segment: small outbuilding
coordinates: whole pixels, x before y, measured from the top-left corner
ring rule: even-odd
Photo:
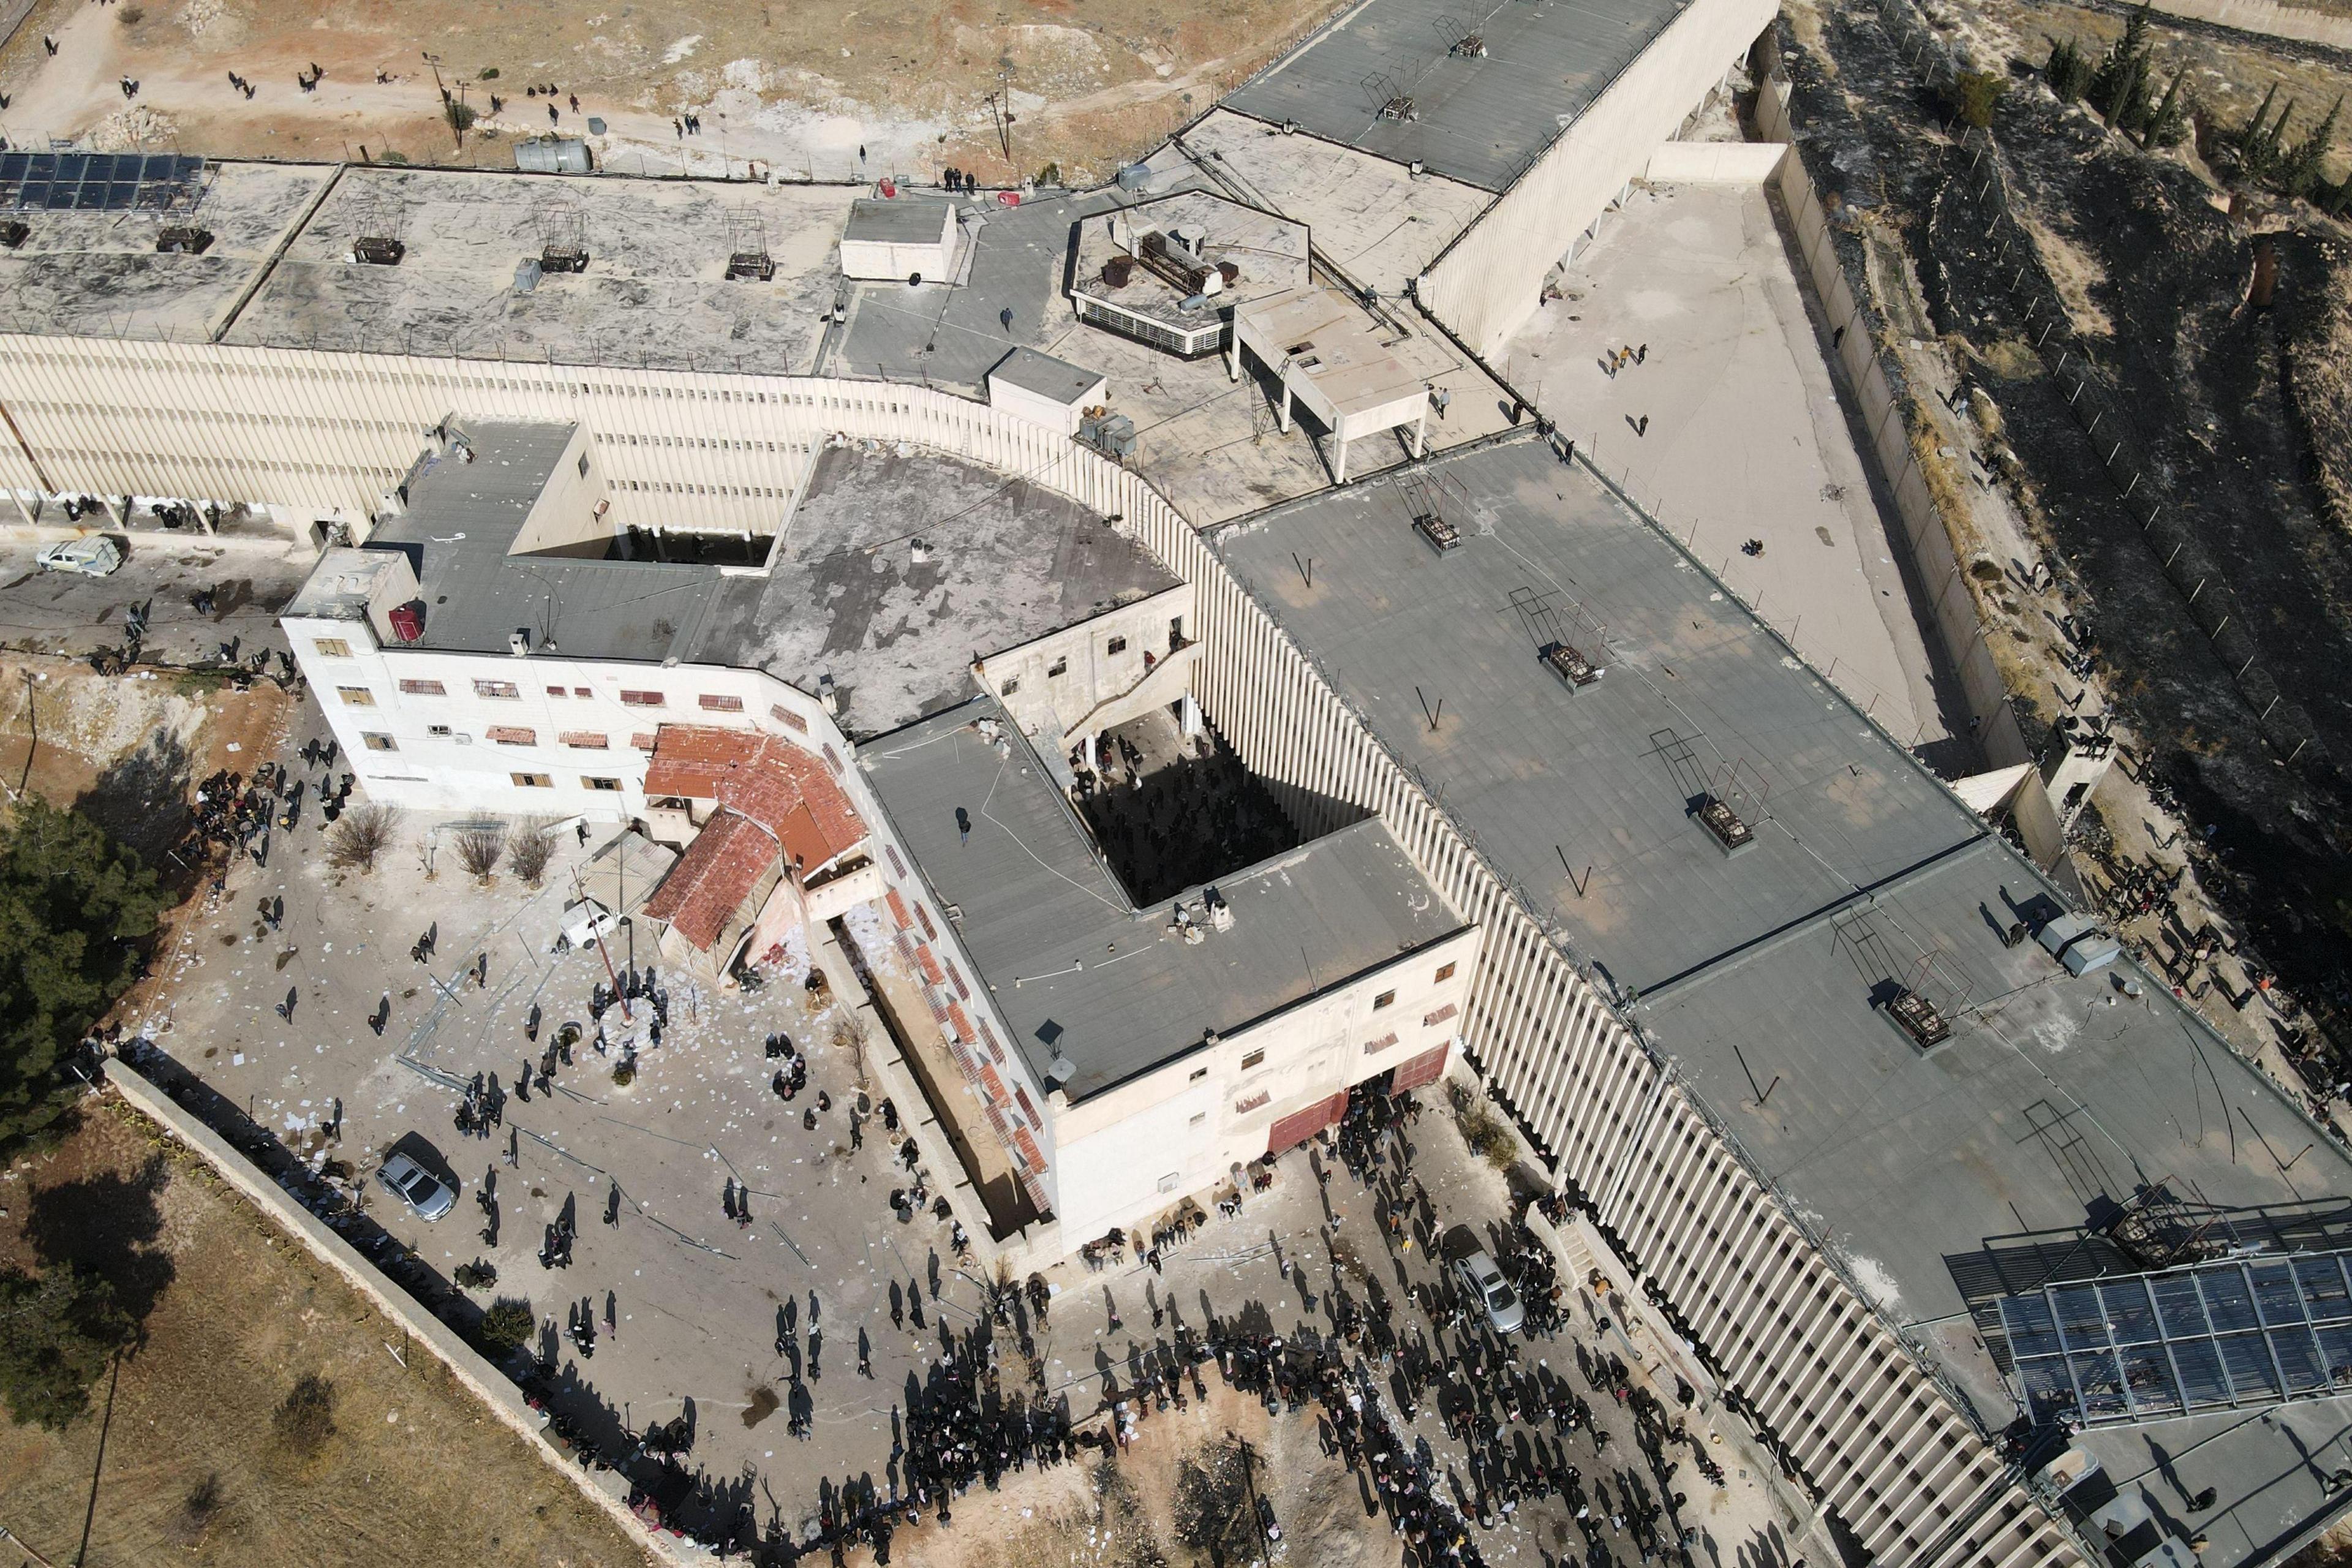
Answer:
[[[854,202],[840,246],[842,271],[847,279],[866,280],[902,280],[917,277],[936,281],[952,281],[959,257],[959,236],[955,208],[950,203],[908,199],[864,198]]]
[[[1085,409],[1101,405],[1107,397],[1107,379],[1104,374],[1024,347],[1013,350],[987,374],[990,404],[1071,437],[1077,433]]]

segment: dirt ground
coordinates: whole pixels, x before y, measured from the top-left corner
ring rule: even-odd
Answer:
[[[0,1259],[22,1268],[63,1257],[82,1259],[114,1280],[120,1300],[144,1314],[143,1341],[94,1395],[93,1412],[59,1435],[0,1422],[0,1522],[52,1562],[119,1568],[165,1563],[312,1565],[489,1562],[560,1568],[647,1563],[648,1557],[390,1322],[119,1100],[88,1101],[78,1127],[54,1152],[21,1161],[0,1176]],[[333,1385],[332,1431],[314,1452],[296,1453],[277,1441],[272,1416],[296,1380],[314,1374]]]
[[[1324,14],[1318,0],[1217,0],[1176,11],[1133,0],[824,0],[718,5],[679,0],[604,6],[558,0],[495,0],[482,5],[264,0],[44,0],[0,58],[11,142],[71,135],[97,146],[174,147],[212,155],[357,159],[362,155],[509,167],[511,139],[551,130],[583,135],[589,114],[606,121],[605,167],[743,174],[749,160],[785,176],[854,180],[894,172],[929,177],[949,163],[1008,184],[1057,163],[1066,176],[1101,175],[1237,83]],[[482,117],[461,148],[442,115],[443,86]],[[560,87],[556,121],[529,88]],[[700,135],[689,138],[674,122],[689,110],[701,117]],[[307,93],[296,78],[315,65],[326,77]],[[228,81],[233,71],[255,85],[249,100]]]

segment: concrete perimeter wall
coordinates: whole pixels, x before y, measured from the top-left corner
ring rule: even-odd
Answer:
[[[1542,279],[1581,234],[1675,134],[1695,105],[1736,65],[1777,14],[1776,0],[1695,0],[1634,58],[1598,98],[1415,282],[1418,300],[1483,358],[1491,361],[1538,307]]]
[[[530,1408],[515,1384],[412,1296],[394,1286],[344,1238],[312,1214],[211,1129],[123,1062],[109,1059],[102,1067],[108,1084],[123,1100],[205,1160],[226,1182],[409,1335],[412,1346],[427,1350],[496,1417],[539,1451],[542,1458],[614,1521],[625,1535],[655,1555],[692,1563],[709,1562],[709,1554],[689,1542],[654,1533],[592,1472],[557,1452],[543,1437],[544,1416]]]
[[[1307,833],[1328,831],[1360,810],[1377,811],[1459,918],[1481,930],[1463,1037],[1486,1085],[1530,1138],[1557,1156],[1559,1180],[1582,1196],[1621,1255],[1657,1288],[1821,1500],[1886,1568],[2079,1563],[2069,1540],[2031,1500],[1959,1405],[1847,1274],[1831,1240],[1780,1200],[1705,1106],[1619,1020],[1579,967],[1347,704],[1305,651],[1245,593],[1190,521],[1141,478],[1035,424],[940,391],[877,383],[492,364],[211,346],[0,337],[0,378],[34,363],[58,437],[91,452],[92,489],[121,491],[107,464],[268,466],[281,473],[300,442],[361,441],[343,421],[397,424],[452,405],[512,417],[579,418],[594,432],[662,426],[696,438],[628,449],[635,475],[669,485],[738,461],[767,463],[832,433],[913,443],[1019,476],[1109,516],[1194,586],[1202,658],[1194,691],[1223,733]],[[229,380],[273,423],[149,418],[135,411]],[[413,434],[369,429],[361,462],[406,462]],[[1627,159],[1609,188],[1642,170],[1662,134]],[[1690,100],[1721,72],[1713,43]],[[134,435],[152,447],[100,450]],[[332,387],[333,404],[304,398]]]
[[[1900,524],[1950,666],[1958,672],[1978,742],[1990,769],[2033,761],[2003,679],[1984,638],[1978,607],[1945,522],[1912,451],[1910,431],[1873,332],[1839,258],[1828,219],[1802,159],[1790,148],[1779,161],[1770,182],[1790,217],[1808,280],[1838,340],[1835,353],[1858,402],[1874,457],[1892,490]],[[1792,141],[1786,83],[1768,75],[1760,83],[1756,110],[1757,127],[1776,144]]]

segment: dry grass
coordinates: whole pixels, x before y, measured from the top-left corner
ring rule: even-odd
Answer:
[[[2336,526],[2352,532],[2352,251],[2333,246],[2327,273],[2307,280],[2285,354],[2288,385],[2317,463],[2319,486]]]
[[[143,1347],[121,1364],[100,1468],[100,1420],[93,1415],[59,1435],[0,1423],[0,1488],[8,1528],[53,1563],[75,1562],[95,1472],[99,1489],[84,1559],[92,1567],[173,1563],[257,1568],[326,1568],[394,1563],[489,1563],[530,1568],[646,1567],[647,1556],[387,1320],[232,1194],[211,1172],[117,1102],[97,1102],[60,1148],[17,1168],[0,1224],[0,1261],[34,1263],[28,1237],[64,1234],[152,1299]]]

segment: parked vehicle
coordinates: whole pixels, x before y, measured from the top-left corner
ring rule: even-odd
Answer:
[[[395,1152],[386,1160],[377,1173],[377,1181],[404,1203],[421,1219],[431,1223],[446,1215],[455,1205],[455,1190],[425,1169],[418,1162],[406,1153]]]
[[[1490,1324],[1498,1334],[1508,1334],[1520,1329],[1525,1313],[1515,1290],[1486,1251],[1478,1248],[1457,1260],[1454,1268],[1465,1288],[1482,1301]]]
[[[617,928],[618,919],[602,903],[593,899],[583,898],[572,901],[566,906],[562,918],[561,930],[562,937],[573,947],[585,947],[598,938],[608,936]]]
[[[120,568],[124,559],[121,547],[111,539],[100,534],[45,545],[37,554],[37,563],[41,569],[103,578]]]

